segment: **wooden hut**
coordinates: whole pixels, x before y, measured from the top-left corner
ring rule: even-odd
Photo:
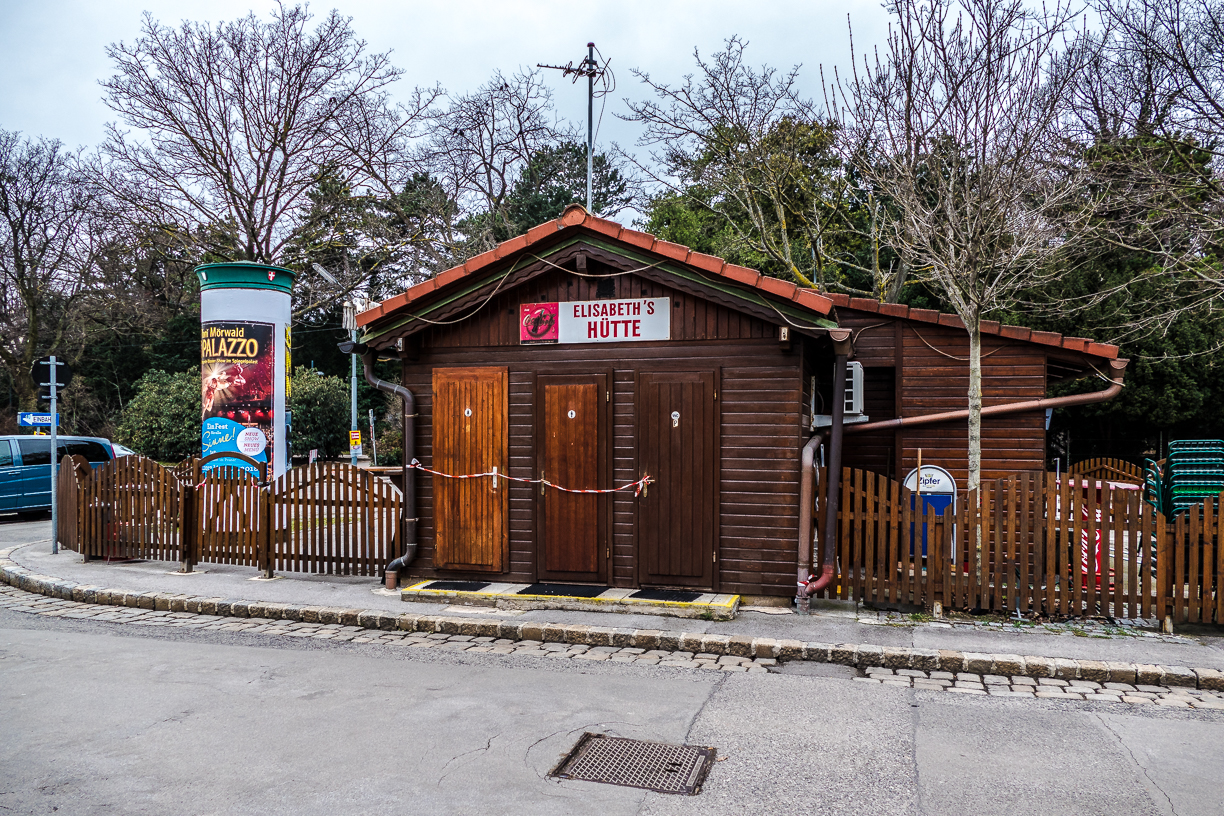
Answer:
[[[415,394],[415,455],[423,468],[416,481],[419,552],[406,573],[414,577],[689,588],[753,595],[793,596],[799,556],[801,449],[832,411],[834,356],[829,330],[851,329],[853,377],[861,377],[860,432],[846,435],[844,464],[902,477],[923,448],[924,463],[940,464],[961,479],[966,467],[965,422],[880,428],[880,421],[964,409],[967,390],[967,335],[957,318],[928,311],[818,293],[598,218],[573,205],[562,216],[357,315],[365,343],[380,355],[402,358],[402,384]],[[987,323],[984,356],[986,405],[1044,398],[1051,380],[1107,371],[1116,347]],[[1037,407],[984,420],[984,468],[988,476],[1043,468],[1045,415]],[[584,494],[557,489],[608,491],[646,478],[646,489]]]

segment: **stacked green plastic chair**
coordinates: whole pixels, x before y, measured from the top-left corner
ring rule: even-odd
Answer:
[[[1162,472],[1160,464],[1150,459],[1144,459],[1144,477],[1143,496],[1145,501],[1160,513],[1167,514],[1167,510],[1164,495]]]
[[[1169,443],[1169,452],[1163,469],[1162,498],[1166,515],[1175,515],[1185,509],[1201,502],[1204,498],[1217,495],[1224,490],[1224,440],[1180,440]]]

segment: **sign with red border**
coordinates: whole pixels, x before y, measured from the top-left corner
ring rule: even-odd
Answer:
[[[635,299],[522,304],[520,308],[520,344],[610,343],[670,340],[670,298],[639,298]]]

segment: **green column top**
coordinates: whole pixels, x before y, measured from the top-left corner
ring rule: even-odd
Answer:
[[[296,275],[294,271],[285,268],[247,261],[201,264],[195,268],[201,291],[226,288],[237,289],[263,289],[283,292],[289,295]]]

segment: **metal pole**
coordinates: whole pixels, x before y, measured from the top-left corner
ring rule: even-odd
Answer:
[[[51,445],[51,550],[52,554],[58,554],[57,519],[57,487],[58,465],[57,432],[57,359],[53,354],[50,358],[50,379]]]
[[[588,124],[587,157],[586,200],[586,208],[589,212],[593,212],[593,94],[595,62],[594,57],[594,42],[588,42]]]
[[[369,423],[371,443],[373,463],[374,467],[378,466],[377,459],[376,439],[375,430],[375,418],[374,411],[371,407],[369,410]],[[357,358],[354,354],[354,360]]]
[[[351,355],[351,430],[355,431],[359,430],[358,426],[357,409],[357,354]],[[351,463],[355,468],[358,464],[358,457],[354,453],[351,457]],[[357,332],[355,329],[351,331],[352,342],[357,343]]]

